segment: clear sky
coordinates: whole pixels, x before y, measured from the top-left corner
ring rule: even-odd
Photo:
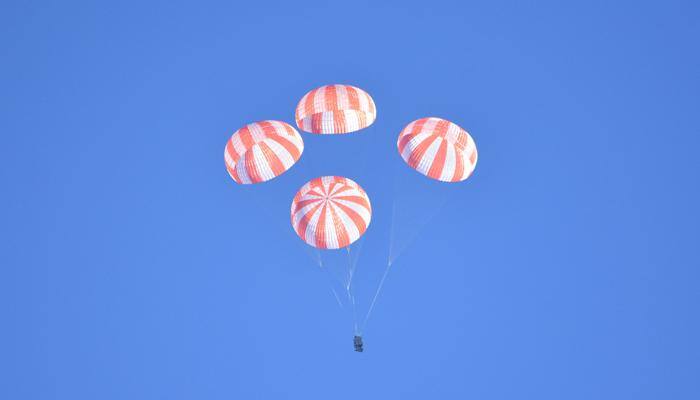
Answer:
[[[699,6],[693,1],[469,2],[267,2],[11,1],[0,5],[2,204],[0,392],[1,399],[588,399],[700,399],[700,241]],[[436,212],[395,261],[365,332],[366,352],[353,352],[351,319],[333,298],[327,279],[289,226],[289,206],[295,191],[310,178],[330,174],[349,176],[366,188],[375,210],[357,262],[358,302],[365,307],[386,264],[394,201]],[[223,147],[230,134],[246,123],[269,118],[293,122],[295,104],[307,90],[328,83],[346,83],[368,90],[378,106],[378,120],[368,130],[341,137],[303,136],[306,147],[300,162],[278,179],[257,186],[237,186],[224,171]],[[476,174],[458,186],[432,185],[404,165],[394,148],[399,130],[413,119],[430,116],[446,117],[470,131],[480,151]]]

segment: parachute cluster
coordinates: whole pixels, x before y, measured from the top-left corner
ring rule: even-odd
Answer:
[[[361,237],[369,226],[372,210],[369,198],[361,186],[350,178],[335,176],[323,176],[311,180],[302,186],[293,198],[291,206],[291,223],[298,236],[309,245],[321,249],[337,249],[347,247]],[[478,157],[475,142],[466,130],[447,120],[431,117],[416,120],[408,124],[400,133],[397,140],[398,152],[407,165],[427,177],[444,182],[458,182],[466,179],[473,173]],[[295,128],[282,121],[267,120],[248,124],[235,132],[226,144],[224,156],[227,172],[236,183],[247,184],[266,182],[284,173],[300,159],[304,149],[303,139]],[[300,130],[313,134],[330,135],[352,133],[368,127],[375,121],[377,113],[374,101],[368,93],[354,86],[336,84],[323,86],[310,91],[303,96],[296,107],[295,122]]]
[[[360,184],[344,176],[321,176],[308,181],[298,190],[291,203],[290,218],[294,231],[307,244],[321,250],[346,249],[350,257],[350,246],[364,235],[372,218],[372,207],[369,197]],[[473,173],[478,158],[476,146],[468,132],[452,122],[439,118],[430,117],[418,119],[406,125],[397,138],[398,153],[408,166],[431,179],[443,182],[461,182]],[[298,131],[289,124],[281,121],[267,120],[248,124],[235,132],[227,142],[224,155],[227,172],[237,184],[250,184],[266,182],[288,171],[300,158],[304,150],[304,142]],[[326,135],[349,134],[366,128],[374,123],[377,113],[374,101],[368,93],[356,87],[336,84],[323,86],[310,91],[303,96],[296,107],[295,118],[296,126],[302,131],[313,134]],[[340,280],[352,307],[355,330],[353,342],[356,351],[363,352],[362,331],[372,311],[392,262],[392,246],[390,246],[390,258],[363,322],[358,323],[352,280],[355,265],[350,259],[346,278]],[[341,302],[336,292],[332,289],[341,307]]]

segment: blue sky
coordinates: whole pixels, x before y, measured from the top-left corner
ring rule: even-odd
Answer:
[[[3,2],[0,13],[3,195],[0,309],[3,316],[0,397],[6,399],[515,399],[700,399],[699,240],[700,169],[698,7],[694,2],[395,2],[101,2]],[[357,263],[358,301],[365,307],[387,261],[393,203],[440,208],[395,261],[365,332],[366,352],[353,353],[351,320],[334,300],[327,281],[289,225],[289,205],[296,190],[311,177],[331,174],[348,176],[364,186],[375,211]],[[295,104],[310,89],[328,83],[353,84],[369,91],[378,106],[377,123],[358,134],[332,138],[304,134],[305,154],[289,172],[265,185],[237,186],[226,174],[222,154],[227,137],[245,123],[265,119],[292,121]],[[446,117],[470,131],[480,151],[476,174],[458,186],[431,185],[404,165],[395,150],[396,136],[406,123],[424,116]]]

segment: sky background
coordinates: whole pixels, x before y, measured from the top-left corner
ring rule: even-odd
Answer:
[[[441,2],[260,2],[149,2],[9,1],[0,5],[0,70],[2,209],[0,267],[0,399],[18,399],[675,399],[700,399],[700,232],[699,15],[698,2]],[[353,352],[351,319],[333,298],[327,278],[289,225],[289,206],[296,189],[313,177],[333,174],[353,178],[367,190],[375,211],[359,254],[356,279],[360,306],[366,307],[387,261],[393,204],[406,204],[406,215],[428,209],[435,216],[420,229],[407,223],[395,228],[400,234],[418,233],[394,263],[365,332],[366,352]],[[306,152],[291,170],[271,182],[251,186],[236,185],[225,172],[222,149],[232,133],[245,124],[267,118],[293,122],[295,104],[310,88],[333,83],[352,84],[371,93],[379,110],[375,125],[356,134],[330,138],[303,134]],[[432,184],[404,165],[395,149],[398,132],[411,121],[428,115],[446,118],[469,130],[478,145],[480,159],[474,175],[459,185]]]

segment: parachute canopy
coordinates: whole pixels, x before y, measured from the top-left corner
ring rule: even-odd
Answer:
[[[226,144],[224,156],[227,171],[236,183],[246,184],[264,182],[282,174],[290,168],[299,159],[304,148],[303,140],[298,132],[290,125],[280,121],[267,120],[249,124],[236,131]]]
[[[352,86],[335,84],[323,86],[308,92],[297,105],[295,118],[297,126],[305,132],[320,134],[340,134],[353,132],[370,126],[376,118],[376,108],[373,100],[370,95],[361,89]]]
[[[478,156],[475,143],[468,132],[452,122],[438,118],[430,117],[413,121],[404,128],[399,135],[397,143],[399,153],[407,164],[422,174],[437,180],[447,182],[456,182],[465,180],[471,175],[476,165]]]
[[[291,223],[298,236],[308,244],[321,249],[336,249],[346,247],[360,238],[366,230],[370,222],[372,210],[368,196],[362,188],[355,182],[347,178],[336,176],[324,176],[311,180],[300,188],[293,200],[291,206]]]

